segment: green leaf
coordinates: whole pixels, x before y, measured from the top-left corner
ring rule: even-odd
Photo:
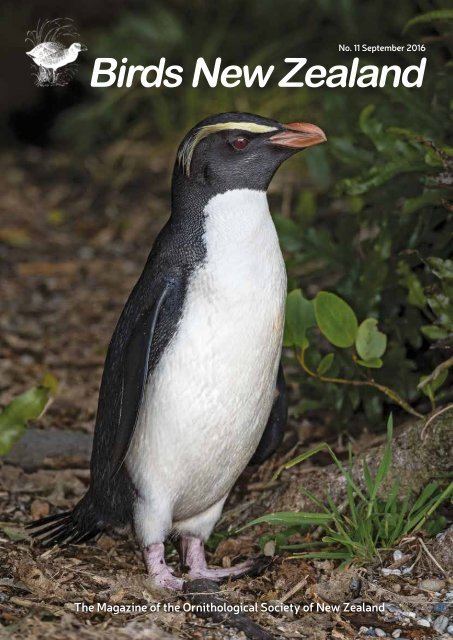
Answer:
[[[429,339],[434,341],[437,340],[441,340],[445,339],[449,337],[449,332],[441,327],[434,325],[425,325],[420,328],[420,331]]]
[[[411,270],[408,264],[401,260],[398,264],[397,271],[400,277],[400,283],[408,289],[408,302],[413,305],[421,309],[426,308],[426,300],[421,282],[415,274]]]
[[[403,30],[403,34],[407,32],[411,27],[417,24],[424,24],[433,22],[438,21],[444,21],[453,20],[453,9],[440,9],[423,13],[414,17],[407,22]]]
[[[449,281],[453,281],[453,260],[443,260],[437,257],[430,257],[426,260],[432,271],[439,279]]]
[[[352,554],[347,552],[337,551],[328,551],[324,552],[320,551],[320,552],[305,553],[299,554],[292,556],[293,558],[298,559],[326,559],[343,559],[348,560],[353,558]]]
[[[4,409],[0,415],[0,455],[6,455],[10,450],[14,444],[21,436],[29,420],[38,418],[44,411],[49,401],[51,396],[56,390],[57,386],[56,379],[48,374],[41,386],[32,388],[13,399]]]
[[[332,365],[335,357],[335,353],[330,353],[326,355],[325,355],[320,362],[317,368],[317,371],[318,375],[322,376],[326,373],[328,372]]]
[[[382,367],[383,365],[383,361],[379,358],[372,358],[368,360],[356,359],[356,363],[363,367],[377,369]]]
[[[9,527],[5,526],[7,527],[2,527],[1,530],[11,541],[19,541],[28,539],[29,537],[23,530],[12,527]]]
[[[316,324],[312,301],[305,299],[300,289],[295,289],[287,296],[285,316],[285,328],[284,332],[283,345],[287,347],[296,346],[304,349],[308,347],[308,341],[306,337],[306,333],[308,329]]]
[[[423,194],[410,198],[405,199],[404,203],[402,207],[402,213],[408,215],[413,213],[423,207],[439,203],[442,201],[442,193],[439,193],[439,189],[435,190],[425,190]]]
[[[274,512],[255,519],[240,529],[258,524],[265,523],[275,525],[287,526],[302,525],[319,525],[327,523],[332,520],[332,516],[326,513],[306,512]]]
[[[357,335],[358,325],[357,319],[353,310],[344,300],[332,293],[322,291],[317,294],[314,300],[314,308],[316,320],[319,328],[325,337],[335,346],[345,348],[352,346]]]
[[[436,391],[442,386],[446,379],[448,375],[448,368],[440,371],[438,375],[432,381],[421,388],[421,391],[428,397],[432,400],[435,398]],[[421,376],[420,382],[424,380],[428,376]]]
[[[373,318],[367,318],[359,326],[355,343],[357,352],[363,361],[378,359],[384,354],[387,344],[387,337],[377,329],[377,321]]]

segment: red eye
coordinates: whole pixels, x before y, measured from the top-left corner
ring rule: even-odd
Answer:
[[[235,139],[231,143],[234,149],[240,151],[244,149],[248,146],[249,142],[248,138],[243,137],[239,137]]]

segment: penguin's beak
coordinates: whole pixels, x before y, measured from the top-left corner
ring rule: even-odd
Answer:
[[[307,123],[299,123],[297,122],[283,125],[285,129],[269,138],[269,142],[280,147],[295,148],[300,149],[317,145],[326,141],[327,139],[325,134],[322,129],[315,125]]]

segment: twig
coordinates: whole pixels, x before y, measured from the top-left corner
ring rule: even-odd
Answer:
[[[426,422],[421,432],[421,441],[422,439],[423,441],[426,430],[432,421],[440,415],[453,408],[453,403],[447,405],[430,416],[430,417]]]
[[[441,372],[453,366],[453,355],[445,361],[441,363],[426,377],[417,385],[417,389],[421,390],[423,388],[435,380]]]
[[[438,562],[428,549],[425,544],[422,538],[419,538],[419,541],[423,549],[428,556],[432,561],[447,578],[448,574]]]
[[[288,592],[281,598],[280,597],[280,602],[283,603],[285,602],[296,593],[304,586],[307,584],[307,576],[306,576],[301,580]]]
[[[350,380],[339,378],[328,377],[322,376],[309,369],[305,362],[303,351],[297,355],[297,360],[305,372],[312,377],[324,382],[338,384],[357,386],[366,386],[376,388],[392,400],[398,404],[407,412],[419,418],[424,418],[423,414],[419,413],[414,409],[402,398],[393,390],[372,380]]]

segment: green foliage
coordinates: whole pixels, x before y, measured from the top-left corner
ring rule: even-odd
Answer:
[[[328,551],[311,550],[300,553],[295,557],[342,559],[345,563],[356,559],[360,561],[373,561],[382,551],[391,549],[405,536],[415,534],[423,528],[434,535],[443,523],[432,518],[438,508],[453,495],[453,482],[443,489],[435,482],[428,483],[416,498],[409,494],[402,500],[400,494],[400,482],[397,477],[389,486],[389,478],[392,462],[393,421],[391,416],[387,424],[387,442],[381,459],[373,476],[367,461],[363,461],[363,488],[353,479],[351,455],[347,467],[342,464],[328,445],[324,443],[287,463],[283,468],[290,468],[322,450],[327,450],[340,471],[345,481],[347,497],[346,504],[339,507],[328,493],[323,502],[307,490],[301,489],[321,511],[315,512],[284,512],[267,514],[250,522],[247,526],[263,523],[286,527],[277,536],[267,535],[262,542],[274,537],[282,550],[297,552],[313,547],[328,546]],[[321,543],[288,544],[288,538],[298,533],[306,533],[309,525],[315,525],[321,528],[325,534]]]
[[[43,413],[47,407],[52,397],[56,392],[58,384],[55,378],[48,373],[42,381],[41,385],[30,389],[13,399],[3,410],[0,414],[0,455],[6,455],[11,449],[15,443],[22,435],[25,430],[28,421],[39,418]]]
[[[309,344],[306,336],[307,330],[316,324],[315,316],[312,302],[304,298],[300,289],[292,291],[287,297],[286,304],[285,326],[283,342],[284,346],[291,346],[296,345],[305,348]]]
[[[358,327],[357,319],[354,312],[349,305],[336,295],[328,292],[320,291],[314,300],[314,308],[316,320],[319,328],[325,337],[335,346],[344,348],[352,346],[357,335]]]
[[[362,361],[379,360],[386,350],[387,340],[386,336],[377,329],[377,321],[373,318],[368,318],[362,322],[358,329],[355,341],[356,350]]]
[[[444,399],[447,380],[445,372],[433,385],[418,389],[418,383],[442,362],[442,352],[453,341],[452,252],[453,214],[448,199],[452,195],[453,159],[451,148],[447,145],[452,115],[444,68],[440,67],[437,74],[433,72],[417,96],[402,89],[384,90],[387,104],[367,105],[358,118],[358,129],[347,137],[335,136],[328,138],[326,164],[338,161],[339,179],[328,187],[335,196],[322,195],[327,189],[320,186],[314,191],[308,220],[299,214],[290,219],[276,218],[277,230],[286,253],[291,285],[305,289],[326,281],[331,282],[332,293],[320,291],[314,301],[318,327],[329,344],[321,340],[316,330],[304,328],[305,340],[298,343],[293,322],[292,345],[304,351],[302,367],[318,374],[301,380],[301,395],[311,399],[301,401],[295,412],[318,408],[333,409],[343,423],[348,423],[355,412],[363,410],[370,423],[379,424],[387,401],[398,401],[378,387],[387,387],[409,406],[423,401],[422,390],[433,402]],[[336,352],[328,371],[334,379],[358,380],[368,373],[374,383],[349,386],[319,380],[325,373],[325,354]],[[328,301],[334,292],[344,302],[344,317],[330,305],[331,319],[316,300]],[[354,316],[363,321],[356,330]]]
[[[427,12],[416,16],[407,22],[402,33],[406,33],[413,25],[423,24],[441,21],[453,21],[453,9],[441,9]]]

